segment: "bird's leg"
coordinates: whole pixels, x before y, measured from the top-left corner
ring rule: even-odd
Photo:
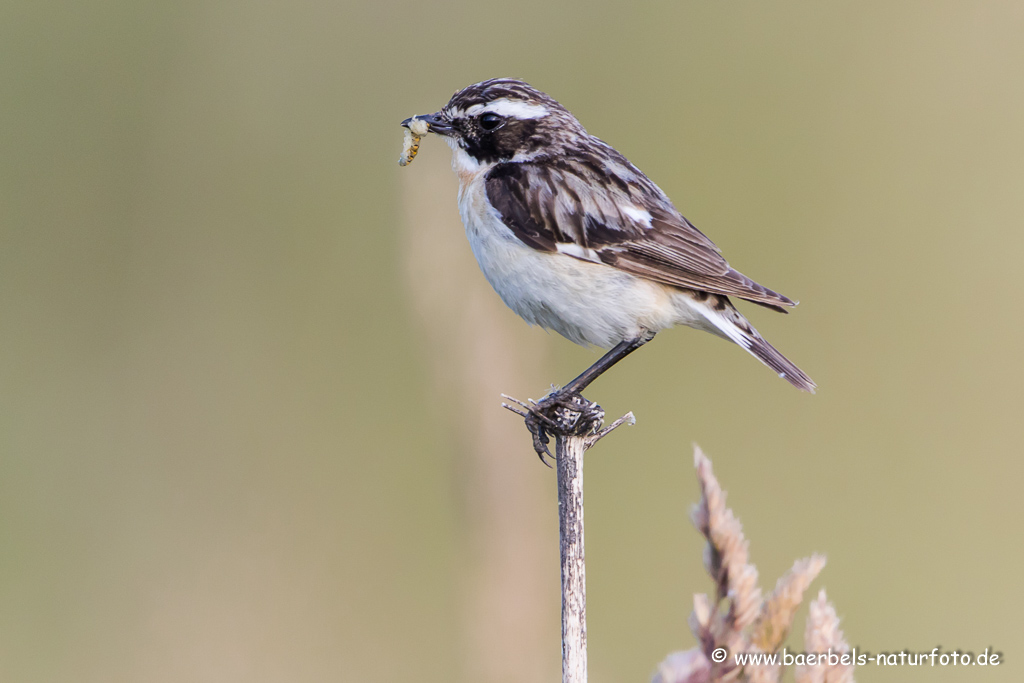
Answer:
[[[580,393],[602,374],[628,355],[654,338],[654,332],[646,332],[638,338],[622,341],[564,387],[554,390],[534,405],[521,404],[527,411],[514,410],[524,417],[527,426],[533,436],[533,445],[542,462],[546,463],[545,456],[550,457],[548,433],[582,433],[601,424],[604,414],[600,406],[583,398]]]
[[[563,388],[553,393],[568,396],[578,394],[602,374],[628,355],[653,339],[655,332],[646,332],[638,338],[621,342],[605,354],[597,361]]]

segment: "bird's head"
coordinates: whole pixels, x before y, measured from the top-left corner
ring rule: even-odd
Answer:
[[[445,137],[454,150],[468,155],[476,164],[489,165],[506,161],[525,161],[542,155],[555,154],[587,134],[575,117],[554,99],[520,80],[502,78],[483,81],[458,91],[438,113],[413,117],[428,124],[428,131]],[[405,120],[402,125],[408,127],[413,118]]]

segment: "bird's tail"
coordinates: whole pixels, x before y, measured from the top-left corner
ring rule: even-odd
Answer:
[[[732,304],[726,296],[712,295],[700,306],[700,310],[709,325],[706,329],[738,344],[792,385],[801,390],[814,393],[816,385],[811,378],[764,339]]]

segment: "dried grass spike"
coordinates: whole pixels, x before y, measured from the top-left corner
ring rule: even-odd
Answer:
[[[710,682],[711,669],[710,664],[704,655],[697,648],[685,651],[681,651],[670,654],[662,661],[652,679],[652,683],[706,683]]]
[[[693,612],[693,616],[696,620],[697,624],[706,629],[709,625],[712,611],[710,600],[706,594],[695,594],[693,598],[694,605]]]
[[[798,560],[788,572],[779,579],[773,592],[765,601],[753,628],[752,643],[764,652],[773,652],[779,649],[790,632],[795,613],[802,600],[804,593],[826,564],[825,556],[815,554],[808,558]]]
[[[730,573],[730,587],[728,595],[731,601],[730,612],[730,619],[736,629],[744,629],[755,621],[762,609],[762,598],[761,591],[758,585],[758,572],[754,566],[746,564],[735,574]]]
[[[714,475],[710,461],[696,444],[694,458],[702,495],[700,502],[695,506],[691,514],[692,521],[708,542],[704,556],[706,568],[717,586],[717,600],[721,601],[727,597],[731,600],[730,618],[735,629],[743,629],[755,620],[761,604],[761,592],[757,582],[758,576],[756,567],[749,563],[748,544],[742,532],[742,525],[725,503],[726,496]]]
[[[749,665],[744,668],[744,674],[748,683],[777,683],[781,680],[782,670],[781,664],[762,664],[760,665]]]
[[[839,628],[839,619],[832,604],[828,602],[825,591],[823,588],[816,599],[810,603],[805,633],[804,650],[809,653],[825,653],[830,651],[841,655],[850,651],[850,647],[846,641],[842,632]],[[794,673],[796,683],[854,683],[852,664],[831,666],[827,664],[816,664],[812,666],[798,666]]]

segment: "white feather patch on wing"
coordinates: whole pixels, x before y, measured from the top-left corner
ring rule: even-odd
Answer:
[[[649,230],[652,226],[651,222],[652,216],[648,211],[644,209],[629,205],[620,205],[619,208],[622,213],[631,219],[642,225]]]
[[[587,248],[575,243],[557,243],[556,246],[558,253],[565,254],[577,258],[597,263],[601,262],[595,249]]]

